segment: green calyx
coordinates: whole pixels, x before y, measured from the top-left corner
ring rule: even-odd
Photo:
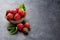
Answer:
[[[24,9],[22,10],[26,11],[25,4],[23,3],[18,6],[18,7]]]
[[[27,34],[28,32],[28,28],[24,28],[24,30]]]

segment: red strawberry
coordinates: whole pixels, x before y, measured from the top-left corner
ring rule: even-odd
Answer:
[[[25,23],[24,25],[25,27],[30,28],[30,24],[29,23]]]
[[[22,15],[23,11],[21,10],[23,9],[19,9],[18,12],[22,17]]]
[[[26,16],[26,12],[23,12],[22,15],[23,17]]]
[[[13,19],[13,14],[12,13],[8,13],[7,15],[7,19],[9,19],[9,20]]]
[[[19,9],[18,12],[23,18],[26,14],[26,12],[25,12],[21,9]]]
[[[20,23],[20,24],[17,25],[18,30],[22,30],[24,27],[24,25]]]
[[[6,12],[6,16],[8,13],[11,13],[10,9],[9,11],[8,9]]]
[[[13,10],[10,10],[10,13],[13,13]]]
[[[6,13],[9,13],[10,11],[11,10],[7,10]]]
[[[6,13],[12,13],[14,11],[12,10],[7,10]]]
[[[16,8],[17,12],[19,9],[20,8]]]
[[[16,14],[17,12],[17,10],[15,8],[13,11],[13,14]]]
[[[14,18],[16,21],[21,19],[21,17],[17,12],[14,17]]]

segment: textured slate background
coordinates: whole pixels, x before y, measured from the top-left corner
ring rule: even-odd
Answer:
[[[60,40],[60,0],[0,0],[0,40]],[[18,6],[20,3],[24,3],[27,9],[27,13],[26,20],[28,20],[30,22],[31,26],[31,31],[30,31],[28,36],[27,34],[27,36],[22,33],[18,32],[18,34],[14,35],[10,35],[6,28],[9,23],[5,18],[5,11],[8,9],[12,9]]]

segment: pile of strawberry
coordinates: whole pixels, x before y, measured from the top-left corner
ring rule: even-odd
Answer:
[[[28,33],[28,32],[30,29],[30,25],[27,21],[26,23],[22,24],[24,23],[20,23],[17,25],[17,29],[20,31],[25,32],[23,33]]]
[[[15,34],[19,31],[24,33],[25,34],[26,33],[27,35],[30,30],[30,23],[24,21],[18,24],[12,24],[8,25],[7,30],[8,28],[8,30],[11,35]]]
[[[12,20],[16,21],[20,20],[24,17],[26,16],[26,12],[24,11],[22,11],[24,10],[20,8],[16,8],[13,10],[7,10],[6,13],[6,17],[8,20]]]
[[[26,16],[26,10],[24,4],[21,4],[19,7],[12,10],[7,10],[6,13],[6,17],[8,21],[14,20],[13,21],[15,22],[20,20]],[[9,24],[7,28],[10,34],[14,34],[18,32],[19,31],[20,31],[24,33],[28,33],[28,32],[30,29],[30,24],[28,22],[24,21],[21,22],[16,24],[12,23],[10,25]]]

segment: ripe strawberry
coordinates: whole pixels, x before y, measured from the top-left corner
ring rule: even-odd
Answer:
[[[9,20],[13,19],[13,14],[12,13],[8,13],[7,16],[8,21]]]
[[[13,14],[16,14],[17,12],[17,10],[15,8],[13,11]]]
[[[8,13],[11,13],[10,9],[9,11],[8,9],[6,12],[6,16]]]
[[[14,11],[12,10],[7,10],[6,13],[12,13]]]
[[[21,10],[23,9],[19,9],[18,12],[22,17],[22,15],[23,11]]]
[[[14,18],[16,21],[21,19],[21,17],[17,12],[14,17]]]
[[[10,11],[11,10],[7,10],[6,13],[9,13]]]
[[[30,29],[30,24],[29,23],[25,23],[24,26]]]
[[[23,18],[26,14],[26,12],[25,12],[21,9],[19,9],[18,12]]]
[[[17,12],[19,9],[20,8],[16,8]]]
[[[22,30],[24,27],[24,25],[20,23],[20,24],[17,25],[18,30]]]
[[[13,10],[10,10],[10,13],[13,13]]]
[[[22,15],[23,17],[26,16],[26,12],[23,12]]]

